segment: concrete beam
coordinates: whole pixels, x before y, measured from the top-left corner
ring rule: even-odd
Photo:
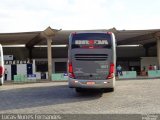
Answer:
[[[156,32],[155,35],[156,37],[160,37],[160,32]]]
[[[35,45],[39,43],[43,40],[45,40],[44,36],[43,38],[40,32],[39,34],[27,43],[26,46],[27,48],[31,48]]]
[[[59,31],[60,30],[53,29],[50,27],[47,28],[43,31],[41,32],[35,37],[26,44],[27,49],[28,48],[31,48],[35,45],[48,38],[48,37],[52,37],[56,34],[55,33]]]

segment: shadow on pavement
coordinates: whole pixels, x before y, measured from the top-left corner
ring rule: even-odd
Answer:
[[[102,96],[102,92],[100,91],[89,91],[80,94],[76,93],[74,89],[70,89],[67,85],[60,85],[58,86],[49,86],[45,87],[27,88],[21,88],[9,90],[0,91],[0,100],[1,102],[0,107],[0,111],[16,109],[21,109],[25,108],[36,107],[52,105],[70,103],[83,101],[87,101],[100,98]]]

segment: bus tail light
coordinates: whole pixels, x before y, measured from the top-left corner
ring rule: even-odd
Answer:
[[[112,34],[112,32],[107,32],[107,34]]]
[[[114,64],[112,63],[110,64],[109,75],[108,74],[107,79],[112,79],[114,76]]]
[[[77,32],[72,32],[71,34],[73,37],[76,33]]]
[[[73,68],[72,63],[69,63],[69,69],[68,67],[69,71],[69,77],[71,78],[75,78],[75,76],[73,72]]]
[[[0,67],[0,77],[3,76],[4,73],[4,69],[1,65]]]

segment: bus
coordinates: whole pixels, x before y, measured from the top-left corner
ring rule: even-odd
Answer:
[[[3,51],[2,45],[0,43],[0,86],[2,86],[4,82],[3,76],[4,74],[4,64]]]
[[[74,32],[76,33],[71,33],[69,37],[68,60],[68,84],[70,88],[75,88],[76,92],[81,92],[89,88],[98,89],[102,89],[105,91],[110,91],[110,92],[114,91],[115,85],[115,74],[116,68],[115,70],[116,64],[116,42],[114,34],[111,32],[89,32],[85,33],[79,32]]]

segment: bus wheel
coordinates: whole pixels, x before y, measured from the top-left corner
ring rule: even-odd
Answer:
[[[83,92],[83,89],[81,88],[75,88],[76,92],[78,93]]]
[[[114,92],[114,88],[106,88],[105,87],[104,92]]]
[[[4,85],[3,84],[3,79],[0,78],[0,86]]]

